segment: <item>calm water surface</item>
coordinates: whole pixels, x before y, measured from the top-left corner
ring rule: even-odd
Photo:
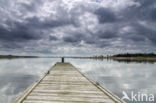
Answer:
[[[89,78],[93,80],[109,90],[121,98],[123,95],[123,91],[128,94],[129,97],[133,91],[135,94],[139,93],[154,94],[156,99],[156,63],[131,63],[112,61],[103,60],[103,61],[84,59],[66,59],[66,61],[70,62],[82,72]],[[11,103],[11,102],[15,97],[21,93],[30,85],[34,82],[42,75],[48,70],[49,70],[52,65],[57,62],[61,60],[59,59],[47,58],[37,58],[35,59],[0,59],[0,103]],[[155,99],[155,102],[136,102],[139,103],[156,103]],[[125,101],[131,103],[135,103],[136,101],[131,102],[129,101]]]

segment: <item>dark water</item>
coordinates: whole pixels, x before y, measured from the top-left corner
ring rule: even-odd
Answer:
[[[103,61],[84,59],[66,59],[66,61],[70,62],[82,72],[89,78],[93,80],[109,90],[121,98],[123,95],[123,91],[129,96],[131,100],[127,100],[125,99],[126,102],[133,103],[156,103],[156,100],[152,102],[149,101],[151,95],[155,95],[155,100],[156,98],[156,67],[156,63],[137,63],[133,62],[129,63],[125,62],[110,61],[104,60]],[[36,59],[10,59],[12,60],[5,59],[1,59],[0,62],[0,103],[11,103],[11,102],[15,97],[21,93],[30,85],[38,79],[44,73],[55,63],[61,60],[60,59],[46,58],[38,58]],[[132,101],[131,96],[132,92],[137,95],[136,96],[137,101],[135,100]],[[146,94],[146,97],[142,98],[138,98],[143,94]],[[140,100],[144,98],[144,102]]]

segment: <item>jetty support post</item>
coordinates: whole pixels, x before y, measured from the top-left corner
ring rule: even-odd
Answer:
[[[62,57],[62,63],[64,63],[64,57]]]

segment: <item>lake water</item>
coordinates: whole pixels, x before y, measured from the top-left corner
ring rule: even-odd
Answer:
[[[99,61],[101,60],[80,59],[65,59],[65,61],[70,62],[89,78],[93,80],[98,83],[105,88],[106,88],[119,97],[122,98],[123,94],[123,92],[127,94],[130,98],[130,100],[124,100],[129,103],[155,103],[156,103],[156,101],[150,102],[149,100],[152,94],[153,96],[154,94],[156,100],[156,98],[156,63],[149,63],[123,62],[119,62],[111,60],[107,60]],[[42,75],[50,69],[50,67],[60,60],[58,57],[57,59],[51,58],[35,58],[33,59],[0,59],[0,103],[11,103],[11,101],[21,93],[29,86],[34,82]],[[147,98],[144,97],[144,102],[140,100],[139,102],[139,96],[140,96],[145,93]],[[137,100],[132,99],[132,93],[136,95],[137,96],[135,96]]]

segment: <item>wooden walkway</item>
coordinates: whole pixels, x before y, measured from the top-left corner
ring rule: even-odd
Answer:
[[[69,63],[56,63],[44,76],[39,79],[39,81],[35,83],[31,86],[22,94],[12,102],[15,103],[125,103],[107,90],[103,88],[99,85],[95,83],[87,78],[72,65]]]

